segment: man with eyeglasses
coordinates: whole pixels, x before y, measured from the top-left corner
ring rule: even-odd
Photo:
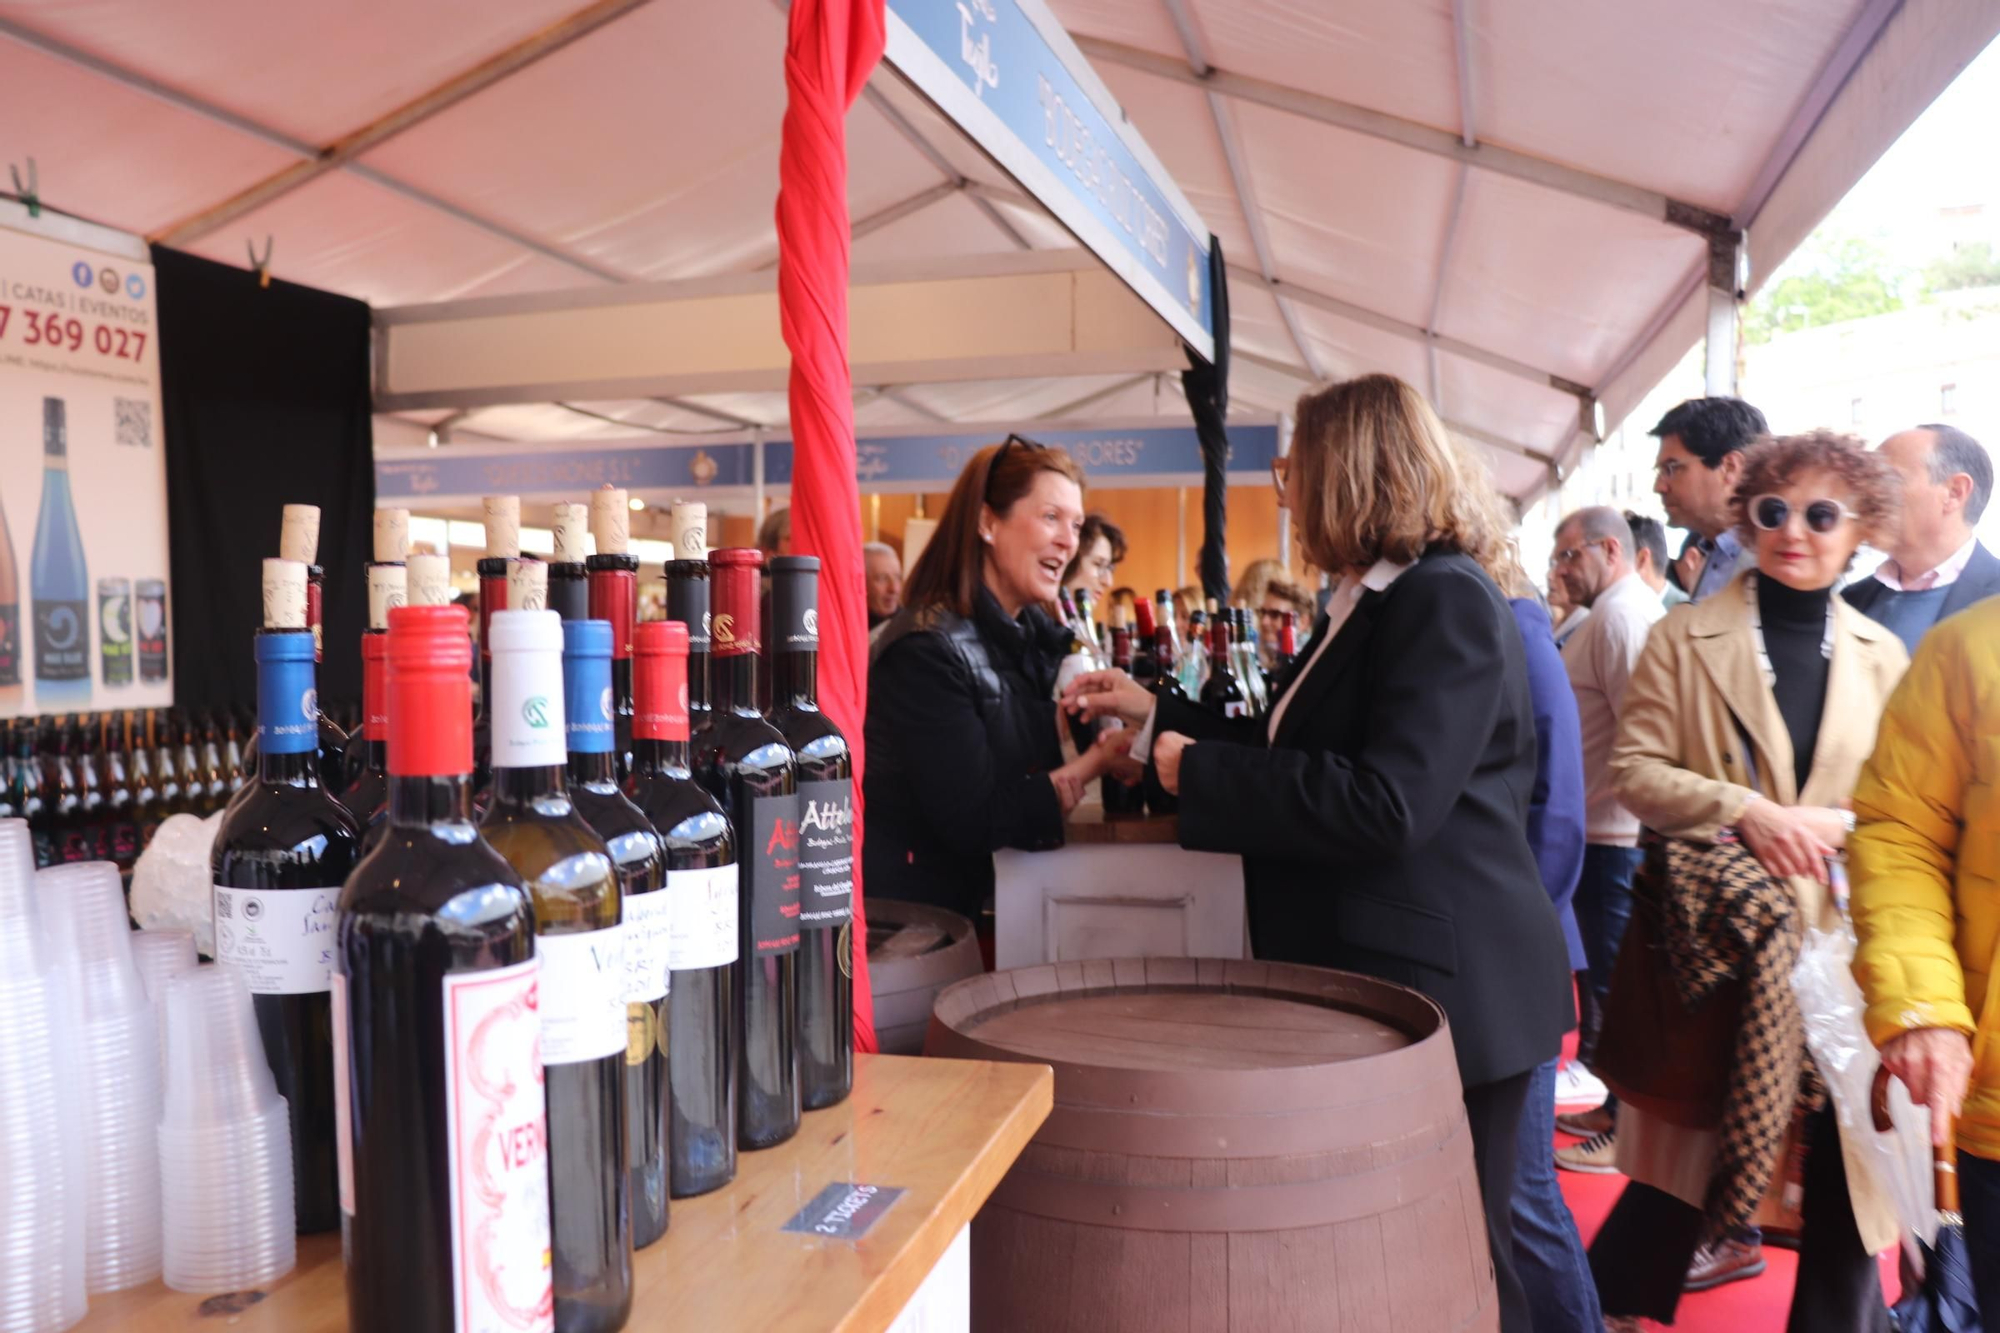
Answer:
[[[2000,561],[1974,538],[1974,531],[1993,493],[1993,468],[1985,449],[1968,434],[1949,425],[1927,424],[1893,435],[1878,448],[1904,481],[1901,531],[1890,555],[1871,575],[1850,585],[1842,594],[1852,605],[1898,635],[1913,656],[1924,635],[1940,621],[2000,591]]]
[[[1592,1062],[1604,1004],[1630,912],[1632,880],[1640,862],[1638,820],[1620,804],[1613,790],[1609,760],[1628,683],[1654,623],[1665,615],[1664,605],[1638,574],[1633,562],[1634,538],[1624,516],[1610,507],[1593,507],[1572,514],[1557,528],[1552,574],[1577,606],[1588,608],[1589,615],[1563,646],[1562,655],[1576,699],[1580,722],[1586,802],[1586,843],[1581,877],[1573,902],[1587,960],[1583,1030],[1578,1059],[1587,1066]],[[1570,1170],[1601,1174],[1615,1173],[1615,1098],[1594,1109],[1557,1118],[1560,1127],[1586,1140],[1556,1152],[1557,1165]]]
[[[1699,602],[1728,584],[1744,554],[1733,530],[1730,499],[1741,473],[1744,449],[1770,429],[1761,411],[1737,397],[1713,397],[1688,400],[1667,412],[1649,433],[1661,441],[1655,463],[1656,488],[1671,524],[1695,533],[1701,568],[1687,591],[1691,601]]]

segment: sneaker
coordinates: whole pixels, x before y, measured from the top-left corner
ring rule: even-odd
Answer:
[[[1586,1174],[1617,1174],[1614,1132],[1608,1130],[1597,1134],[1583,1142],[1555,1151],[1555,1164],[1560,1168]]]
[[[1554,1102],[1559,1107],[1600,1107],[1607,1097],[1607,1090],[1604,1084],[1579,1063],[1571,1061],[1562,1066],[1557,1075]]]
[[[1614,1121],[1613,1112],[1602,1104],[1587,1111],[1560,1114],[1556,1118],[1556,1127],[1561,1132],[1581,1138],[1588,1138],[1610,1131],[1613,1127]]]
[[[1757,1277],[1767,1271],[1761,1245],[1731,1238],[1696,1250],[1684,1283],[1684,1290],[1688,1292],[1706,1291],[1731,1282]]]

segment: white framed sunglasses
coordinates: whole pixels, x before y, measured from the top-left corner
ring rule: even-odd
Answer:
[[[1823,535],[1831,533],[1856,516],[1841,502],[1828,497],[1808,502],[1800,512],[1808,531]],[[1754,498],[1748,505],[1748,515],[1754,527],[1766,531],[1778,531],[1785,527],[1794,511],[1791,504],[1783,497],[1773,493]]]

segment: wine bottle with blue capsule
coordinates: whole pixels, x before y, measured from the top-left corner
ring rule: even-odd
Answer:
[[[211,859],[216,959],[237,969],[248,983],[266,1056],[290,1115],[297,1228],[305,1234],[339,1226],[333,1033],[330,991],[338,897],[358,858],[359,832],[350,814],[321,786],[319,764],[319,723],[312,635],[306,621],[306,566],[295,561],[267,560],[264,566],[265,628],[255,636],[258,702],[258,773],[217,830]]]
[[[584,619],[564,622],[564,691],[568,720],[568,790],[579,813],[609,849],[619,882],[624,925],[626,1022],[625,1083],[628,1164],[634,1248],[644,1248],[662,1237],[669,1223],[668,1141],[669,945],[671,905],[661,839],[643,813],[620,790],[616,767],[611,675],[612,630],[608,622]]]
[[[84,546],[75,510],[69,465],[65,400],[49,396],[43,400],[43,488],[31,559],[30,582],[33,622],[33,650],[36,705],[44,711],[60,711],[87,702],[91,695],[90,584]]]

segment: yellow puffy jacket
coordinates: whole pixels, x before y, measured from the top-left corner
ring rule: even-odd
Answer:
[[[1857,826],[1848,849],[1857,950],[1853,971],[1867,999],[1866,1026],[1878,1046],[1913,1028],[1945,1026],[1971,1036],[1975,1059],[1973,1084],[1959,1129],[1959,1147],[1986,1159],[2000,1159],[2000,1003],[1991,984],[2000,932],[2000,595],[1943,621],[1926,636],[1889,704],[1853,798]]]

